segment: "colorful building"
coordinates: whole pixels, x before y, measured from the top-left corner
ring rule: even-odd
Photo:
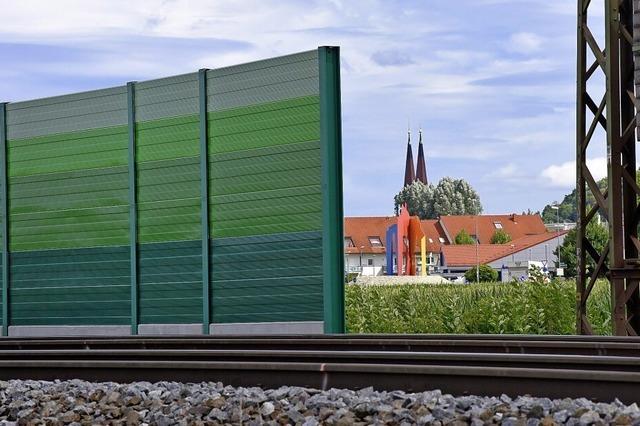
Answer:
[[[438,273],[451,277],[459,276],[476,264],[489,264],[499,271],[513,263],[525,261],[541,262],[553,273],[557,259],[553,252],[562,243],[567,231],[548,232],[539,215],[516,215],[444,216],[436,220],[421,220],[403,213],[398,217],[346,217],[344,226],[345,232],[345,272],[357,272],[365,275],[400,274],[417,275]],[[456,235],[464,229],[477,244],[465,245],[454,245]],[[512,240],[505,244],[491,244],[491,238],[498,229],[504,230]],[[406,231],[399,234],[403,237],[387,238],[387,232],[395,227],[403,230],[406,225]],[[398,244],[402,248],[400,257],[397,250]],[[403,266],[398,273],[398,263]]]
[[[557,259],[553,252],[562,242],[569,228],[547,228],[539,215],[473,215],[443,216],[434,220],[421,220],[416,216],[410,216],[404,205],[398,216],[376,217],[345,217],[344,229],[345,272],[367,275],[423,275],[438,273],[450,277],[459,276],[477,264],[489,264],[500,272],[502,276],[513,278],[509,273],[509,269],[514,270],[532,262],[554,273]],[[417,181],[428,184],[425,153],[420,129],[416,164],[414,165],[410,131],[408,132],[404,180],[405,187]],[[464,230],[475,242],[469,245],[455,245],[456,236]],[[497,231],[502,231],[511,238],[507,244],[491,244],[492,238]]]

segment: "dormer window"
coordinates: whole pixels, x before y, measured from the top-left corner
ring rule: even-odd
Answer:
[[[347,248],[351,248],[355,247],[355,245],[351,237],[345,237],[344,240],[344,247]]]
[[[383,245],[381,239],[377,236],[370,236],[368,237],[371,247],[383,247]]]
[[[501,223],[502,222],[497,221],[495,222],[494,223],[494,227],[497,229],[502,229],[503,227]]]

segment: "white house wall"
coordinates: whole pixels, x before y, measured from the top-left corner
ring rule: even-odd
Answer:
[[[556,256],[553,253],[558,244],[558,239],[554,238],[516,253],[500,258],[488,264],[495,269],[501,269],[503,265],[507,265],[509,262],[528,261],[530,260],[535,261],[545,261],[546,258],[549,269],[555,269]],[[562,245],[565,235],[561,235],[559,238],[559,245]],[[545,245],[547,248],[547,252],[545,257]]]
[[[383,267],[386,265],[385,254],[372,254],[362,253],[362,266],[365,267],[370,266],[379,267]],[[361,264],[360,263],[360,254],[346,254],[345,257],[345,270],[348,272],[359,272]],[[372,259],[373,265],[368,265],[368,259]]]
[[[377,268],[380,267],[386,268],[386,259],[385,254],[381,253],[372,254],[362,253],[362,267],[372,266]],[[360,253],[354,254],[345,254],[345,272],[360,272]],[[438,253],[432,253],[432,260],[435,262],[430,265],[432,268],[439,265],[440,257]],[[416,256],[416,260],[419,264],[421,262],[419,253]],[[372,259],[373,265],[368,265],[368,259]]]

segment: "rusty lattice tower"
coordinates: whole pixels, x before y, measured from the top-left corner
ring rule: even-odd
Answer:
[[[638,256],[640,245],[637,231],[640,214],[637,198],[640,194],[640,189],[636,183],[636,106],[638,102],[634,89],[634,35],[636,42],[640,39],[637,27],[634,34],[634,14],[640,9],[640,0],[605,0],[604,40],[598,40],[589,27],[588,13],[603,3],[586,0],[578,0],[577,71],[577,201],[578,205],[577,244],[578,273],[577,282],[577,333],[590,335],[592,331],[587,314],[587,302],[597,279],[604,276],[611,282],[613,331],[617,335],[640,335],[640,260]],[[587,149],[590,144],[607,144],[608,183],[606,188],[600,189],[587,166]],[[595,219],[597,214],[603,217],[609,227],[610,243],[600,252],[594,247],[586,232],[588,224]],[[603,128],[606,140],[597,136],[599,126]],[[596,201],[588,206],[587,193]],[[593,259],[593,266],[588,266],[587,258]]]

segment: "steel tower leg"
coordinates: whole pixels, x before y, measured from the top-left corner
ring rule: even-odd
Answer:
[[[636,129],[635,107],[638,103],[634,91],[633,17],[640,4],[640,0],[605,0],[605,31],[604,50],[600,47],[589,28],[588,11],[592,7],[590,0],[578,0],[577,104],[576,155],[578,217],[576,234],[578,267],[577,280],[577,333],[582,334],[593,334],[587,315],[587,302],[598,277],[607,277],[611,283],[613,331],[615,335],[636,335],[640,333],[640,297],[638,286],[640,275],[640,263],[638,256],[640,245],[637,230],[640,213],[637,201],[640,189],[636,183],[635,137]],[[599,188],[587,165],[587,149],[598,126],[605,128],[608,165],[608,182],[606,190]],[[608,222],[610,244],[599,253],[588,238],[586,226],[599,214]],[[595,72],[604,72],[606,79],[605,95],[598,103],[589,95],[588,84]],[[594,196],[595,204],[587,208],[587,194]],[[595,60],[590,64],[586,58],[589,51]],[[595,267],[586,267],[590,259]]]

